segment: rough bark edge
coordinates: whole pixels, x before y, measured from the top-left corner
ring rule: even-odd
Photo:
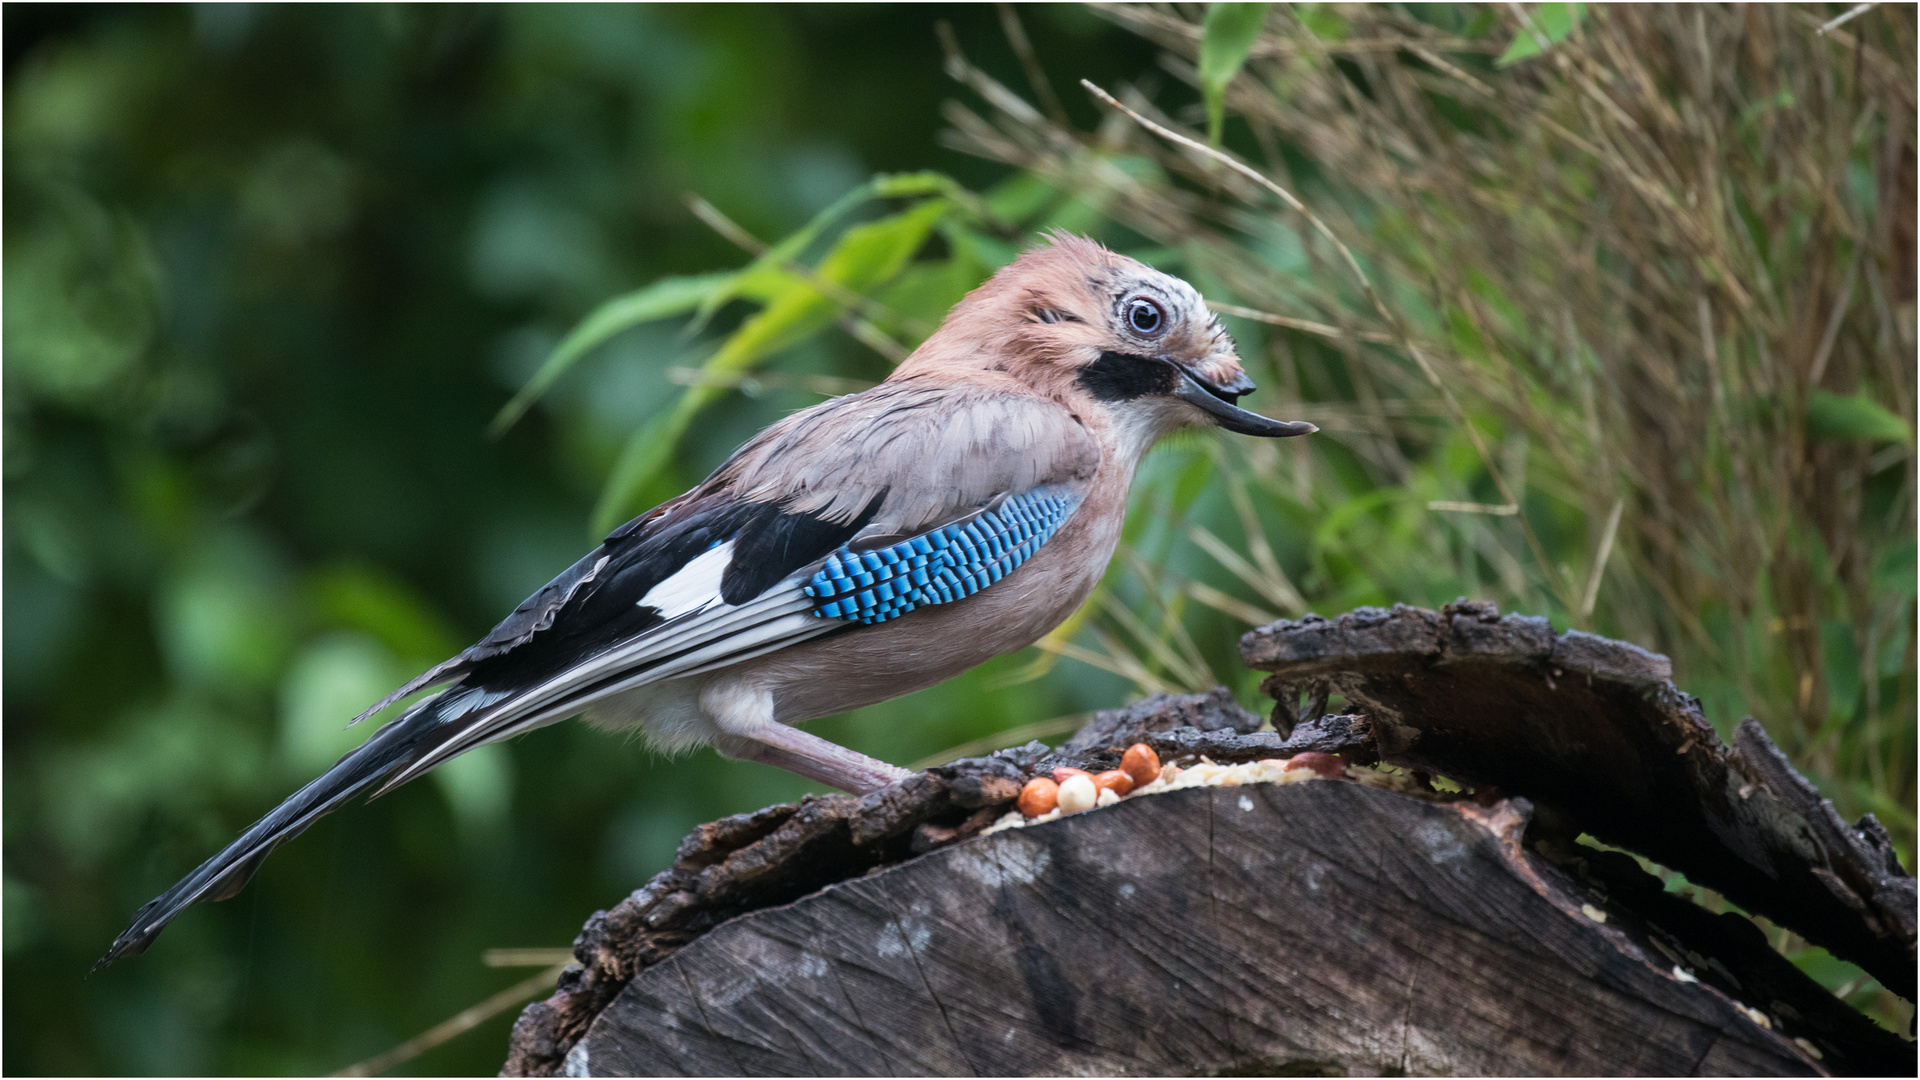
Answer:
[[[723,921],[747,912],[795,900],[823,887],[970,837],[1006,813],[1026,779],[1063,765],[1097,771],[1116,766],[1124,746],[1146,740],[1168,761],[1192,760],[1204,755],[1224,764],[1306,751],[1349,752],[1359,761],[1371,754],[1372,731],[1365,723],[1334,716],[1301,731],[1297,742],[1258,732],[1262,719],[1237,705],[1228,691],[1218,687],[1207,694],[1155,696],[1126,708],[1102,711],[1058,752],[1037,742],[933,769],[869,796],[819,795],[701,825],[682,842],[673,865],[609,910],[594,912],[573,945],[577,964],[566,969],[553,996],[528,1006],[516,1022],[503,1075],[557,1075],[567,1054],[591,1022],[637,972],[660,962]]]
[[[1412,881],[1431,881],[1433,892],[1415,886],[1405,902],[1447,922],[1475,925],[1496,911],[1521,919],[1522,911],[1454,907],[1446,900],[1462,888],[1499,893],[1515,884],[1546,902],[1539,912],[1488,932],[1502,942],[1473,978],[1500,982],[1497,955],[1515,947],[1515,938],[1541,943],[1596,993],[1624,993],[1668,1019],[1687,1017],[1721,1033],[1699,1047],[1704,1072],[1888,1075],[1912,1072],[1914,1047],[1848,1009],[1775,953],[1748,920],[1716,915],[1666,893],[1630,857],[1584,848],[1550,856],[1528,841],[1529,803],[1519,797],[1482,804],[1426,790],[1416,813],[1392,779],[1360,769],[1355,783],[1311,782],[1277,789],[1198,788],[985,839],[835,884],[791,904],[744,914],[639,976],[599,1016],[566,1058],[567,1073],[962,1072],[1148,1072],[1312,1067],[1331,1073],[1396,1067],[1396,1061],[1365,1056],[1392,1032],[1362,1020],[1380,978],[1397,994],[1401,985],[1375,944],[1348,955],[1328,916],[1276,926],[1282,942],[1247,956],[1237,977],[1196,981],[1228,994],[1180,1022],[1213,1030],[1217,1056],[1129,1058],[1126,1046],[1097,1037],[1115,1018],[1088,1019],[1066,988],[1102,986],[1122,998],[1142,992],[1115,958],[1163,936],[1160,924],[1121,922],[1127,937],[1064,951],[1038,963],[1028,953],[1057,933],[1029,921],[1070,911],[1067,921],[1085,930],[1119,879],[1080,875],[1141,858],[1138,820],[1154,820],[1152,836],[1189,835],[1208,845],[1227,818],[1278,798],[1290,810],[1273,833],[1283,852],[1269,874],[1301,860],[1339,876],[1402,866]],[[873,920],[840,921],[856,913],[931,918],[969,943],[963,954],[915,949],[917,973],[900,988],[910,999],[921,986],[929,997],[882,1006],[854,990],[869,963],[885,965],[906,946],[904,929],[875,936]],[[1527,1044],[1540,1051],[1585,1029],[1528,1026],[1511,1033],[1518,1042],[1481,1029],[1460,1031],[1450,1057],[1441,1042],[1426,1046],[1425,1071],[1555,1071],[1542,1057],[1511,1055]],[[1264,982],[1295,965],[1310,965],[1322,1006],[1347,1019],[1344,1034],[1295,1011],[1291,1024],[1263,1012]],[[916,1052],[904,1041],[916,1009],[974,1017],[944,1031],[930,1031]],[[1023,1034],[1020,1048],[974,1042],[984,1012]],[[1382,844],[1342,842],[1341,822],[1363,832],[1389,814],[1400,826]],[[1396,1018],[1449,1013],[1444,979]],[[987,885],[946,915],[917,905]],[[1245,897],[1262,894],[1279,880],[1243,877],[1232,887]],[[1208,875],[1191,878],[1198,913],[1210,905]],[[1051,865],[1050,886],[1007,871]],[[1311,835],[1286,839],[1288,822],[1317,820]],[[856,1046],[835,1054],[842,1037],[879,1050],[878,1061]],[[845,952],[851,942],[874,940],[876,955]],[[952,999],[956,979],[985,996]],[[1344,980],[1367,992],[1349,999],[1335,990]],[[1184,951],[1169,962],[1210,963]],[[1149,962],[1149,977],[1167,975],[1160,961]],[[1578,940],[1598,951],[1563,953]]]
[[[1574,631],[1555,635],[1544,619],[1500,615],[1491,605],[1458,603],[1439,613],[1398,606],[1273,624],[1242,639],[1249,664],[1275,673],[1263,686],[1280,699],[1267,732],[1220,687],[1205,695],[1163,696],[1100,714],[1057,752],[1037,743],[937,768],[874,795],[816,797],[703,825],[684,841],[674,865],[611,910],[595,913],[574,945],[576,958],[553,997],[529,1006],[516,1024],[504,1075],[556,1075],[588,1025],[634,976],[731,917],[803,897],[817,889],[970,837],[1005,813],[1025,779],[1062,764],[1096,771],[1114,766],[1124,745],[1145,740],[1167,760],[1247,761],[1310,750],[1340,754],[1356,765],[1381,760],[1416,770],[1415,778],[1373,776],[1373,783],[1429,800],[1448,798],[1428,788],[1419,771],[1434,771],[1476,785],[1473,800],[1485,807],[1505,792],[1535,796],[1547,826],[1533,843],[1603,897],[1611,890],[1635,894],[1651,949],[1701,965],[1705,980],[1737,995],[1747,983],[1771,988],[1769,1006],[1820,1039],[1849,1044],[1884,1034],[1767,949],[1752,953],[1752,923],[1733,916],[1746,930],[1657,891],[1657,879],[1569,840],[1583,830],[1614,843],[1632,839],[1611,810],[1568,801],[1559,787],[1501,773],[1497,784],[1469,759],[1487,750],[1473,725],[1432,724],[1414,699],[1446,689],[1421,683],[1435,671],[1487,681],[1504,694],[1559,693],[1562,682],[1579,693],[1585,709],[1634,734],[1635,754],[1667,755],[1724,782],[1718,788],[1689,781],[1679,787],[1698,803],[1713,794],[1737,809],[1760,792],[1769,814],[1739,816],[1691,840],[1708,847],[1805,836],[1839,854],[1846,873],[1802,858],[1782,869],[1819,883],[1826,896],[1862,899],[1858,907],[1838,901],[1851,925],[1904,926],[1907,956],[1913,953],[1912,885],[1871,816],[1850,831],[1749,720],[1730,749],[1722,745],[1692,698],[1672,687],[1667,659],[1634,646]],[[1683,859],[1656,843],[1645,853],[1765,914],[1768,906],[1744,901],[1698,860]],[[1335,688],[1362,706],[1361,715],[1327,714],[1327,698]],[[1775,917],[1830,948],[1837,935]],[[1537,725],[1541,716],[1510,704],[1503,719]],[[1806,827],[1800,835],[1779,826],[1774,803]],[[1862,870],[1879,873],[1865,889],[1878,906],[1867,905],[1857,884]],[[1906,986],[1881,974],[1883,984],[1911,996],[1911,963]],[[1903,882],[1907,899],[1904,925],[1897,918]]]
[[[1492,604],[1458,601],[1439,612],[1399,605],[1277,623],[1245,634],[1240,647],[1248,665],[1272,673],[1262,686],[1277,697],[1276,727],[1312,712],[1335,689],[1376,728],[1382,761],[1527,796],[1540,806],[1542,819],[1570,837],[1582,831],[1657,861],[1859,965],[1910,1002],[1915,990],[1915,881],[1900,865],[1883,828],[1869,814],[1851,828],[1789,763],[1752,718],[1740,723],[1732,748],[1723,744],[1693,698],[1673,686],[1669,660],[1632,645],[1573,630],[1556,634],[1543,618],[1500,614]]]

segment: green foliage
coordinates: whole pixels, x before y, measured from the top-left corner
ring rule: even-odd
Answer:
[[[1461,594],[1649,645],[1673,657],[1677,678],[1723,730],[1753,714],[1846,816],[1874,812],[1910,861],[1915,817],[1913,348],[1911,202],[1895,196],[1915,167],[1912,146],[1892,133],[1914,75],[1912,10],[1879,7],[1849,23],[1850,46],[1815,34],[1820,19],[1790,8],[1538,5],[1532,8],[1276,8],[1260,31],[1232,104],[1248,132],[1230,151],[1276,178],[1327,224],[1325,232],[1216,162],[1138,131],[1088,138],[1010,106],[962,126],[974,151],[1049,179],[1161,248],[1149,256],[1245,314],[1226,317],[1244,354],[1286,404],[1262,408],[1318,422],[1323,433],[1294,447],[1231,442],[1212,496],[1177,509],[1155,457],[1139,481],[1149,523],[1127,533],[1146,571],[1104,587],[1135,615],[1191,599],[1180,634],[1102,613],[1087,626],[1105,653],[1082,656],[1147,686],[1182,685],[1202,668],[1165,650],[1188,638],[1217,672],[1231,661],[1229,633],[1208,623],[1404,601],[1436,607]],[[1197,66],[1208,28],[1118,7],[1113,16],[1181,49]],[[1875,989],[1876,1016],[1903,1030],[1906,1005]],[[1204,113],[1168,93],[1161,114],[1196,125]],[[1160,168],[1109,169],[1121,158],[1150,157]],[[1550,46],[1552,63],[1515,63]]]
[[[1826,390],[1814,390],[1810,397],[1806,412],[1808,433],[1816,438],[1870,442],[1893,442],[1912,446],[1912,432],[1908,424],[1893,412],[1863,393],[1843,396]]]
[[[5,961],[9,1072],[321,1073],[385,1050],[523,977],[478,966],[486,947],[552,945],[663,866],[690,825],[806,791],[798,778],[701,754],[668,764],[576,724],[547,729],[329,819],[278,852],[240,899],[191,911],[146,956],[79,980],[129,913],[370,729],[340,726],[393,685],[460,648],[585,549],[583,534],[684,490],[777,416],[882,377],[970,289],[1048,227],[1089,232],[1261,317],[1225,316],[1271,414],[1319,422],[1322,435],[1278,444],[1200,434],[1174,439],[1142,465],[1119,557],[1091,604],[1041,645],[919,695],[813,725],[822,735],[902,763],[1120,702],[1130,692],[1225,683],[1258,702],[1235,642],[1246,627],[1309,611],[1478,597],[1666,650],[1718,725],[1755,713],[1844,812],[1879,814],[1910,862],[1914,824],[1914,575],[1911,364],[1912,309],[1889,272],[1884,121],[1844,111],[1911,76],[1911,12],[1882,8],[1849,24],[1870,46],[1858,64],[1771,8],[1741,16],[1776,50],[1772,68],[1728,51],[1705,100],[1688,97],[1701,39],[1663,14],[1543,4],[1528,15],[1556,49],[1653,65],[1660,77],[1607,84],[1635,121],[1630,137],[1552,64],[1496,65],[1501,41],[1536,41],[1509,9],[1214,6],[1188,37],[1197,85],[1162,92],[1169,115],[1208,127],[1246,159],[1282,163],[1440,373],[1460,412],[1434,391],[1324,240],[1220,169],[1109,127],[1083,101],[985,120],[957,105],[936,148],[945,83],[928,16],[912,8],[131,8],[46,17],[12,5],[6,102],[6,709]],[[1150,45],[1075,8],[1021,9],[1046,66],[1113,87],[1156,70]],[[504,1016],[404,1067],[421,1073],[495,1070],[509,1021]],[[951,13],[984,79],[1025,79],[990,10]],[[1890,1019],[1886,997],[1822,953],[1795,960]],[[1394,52],[1321,50],[1420,32],[1459,75]],[[1223,136],[1224,87],[1240,67],[1244,125]],[[1795,388],[1831,322],[1824,380]],[[1733,16],[1703,9],[1711,43]]]
[[[210,7],[6,8],[5,179],[5,849],[6,1071],[21,1074],[324,1074],[389,1049],[527,976],[479,963],[491,946],[565,946],[585,920],[661,870],[690,826],[806,792],[798,777],[701,754],[666,763],[630,741],[569,723],[462,759],[422,782],[330,817],[277,851],[239,898],[190,910],[147,954],[85,977],[132,912],[374,729],[345,723],[398,683],[460,649],[587,549],[587,525],[633,434],[691,395],[703,403],[633,504],[683,491],[756,429],[836,388],[884,376],[882,345],[912,341],[1028,237],[997,222],[1047,213],[1062,197],[936,144],[945,81],[931,12],[916,8],[587,7]],[[926,694],[820,724],[823,733],[898,762],[1122,699],[1125,683],[1074,664],[1015,690],[995,686],[1011,661]],[[1026,16],[1047,54],[1107,77],[1147,70],[1152,48],[1080,10],[1057,8]],[[503,1055],[510,1012],[402,1067],[421,1074],[491,1074]],[[690,191],[725,209],[743,233],[795,241],[749,261],[686,208]],[[944,13],[1000,72],[1020,72],[992,8]],[[724,351],[750,386],[685,386]],[[866,295],[853,317],[794,268]]]
[[[1225,114],[1225,89],[1243,66],[1264,22],[1268,3],[1209,3],[1203,27],[1198,60],[1198,71],[1207,110],[1209,139],[1218,146]]]
[[[704,307],[739,277],[737,273],[718,272],[684,277],[669,277],[602,303],[559,343],[526,385],[503,406],[488,429],[496,438],[520,419],[531,405],[581,358],[620,334],[642,324],[681,315]]]
[[[892,216],[848,229],[811,274],[803,277],[789,272],[790,253],[804,246],[787,240],[742,272],[739,278],[714,290],[705,300],[709,311],[730,294],[766,282],[765,306],[724,339],[699,370],[703,380],[683,393],[672,409],[635,433],[626,446],[593,516],[592,531],[602,534],[641,509],[637,499],[667,462],[696,416],[720,398],[727,380],[749,372],[772,355],[833,323],[837,303],[822,289],[822,283],[859,295],[893,280],[954,204],[946,197],[934,197]],[[825,223],[818,219],[796,236],[808,237]],[[821,218],[839,215],[838,204]]]
[[[1512,42],[1496,61],[1496,65],[1503,68],[1528,58],[1539,55],[1567,38],[1585,17],[1586,5],[1582,3],[1566,3],[1552,2],[1537,5],[1531,13],[1531,22],[1517,31]]]

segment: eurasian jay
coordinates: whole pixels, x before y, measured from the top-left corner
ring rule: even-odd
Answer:
[[[621,526],[468,649],[407,683],[363,713],[361,719],[421,690],[438,687],[140,911],[101,962],[142,951],[185,906],[237,894],[271,850],[362,791],[386,792],[467,750],[578,715],[607,730],[637,730],[668,754],[708,744],[726,756],[769,763],[852,793],[875,791],[910,774],[806,732],[799,724],[917,691],[1038,640],[1078,609],[1101,578],[1119,538],[1130,484],[1139,461],[1159,438],[1186,424],[1210,424],[1250,436],[1279,437],[1315,432],[1311,423],[1274,421],[1235,405],[1253,389],[1229,336],[1192,286],[1083,238],[1061,235],[1024,255],[966,296],[884,384],[791,414],[752,439],[700,485]]]

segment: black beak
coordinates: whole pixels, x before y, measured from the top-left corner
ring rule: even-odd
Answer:
[[[1277,421],[1241,408],[1232,402],[1234,398],[1253,389],[1253,385],[1243,377],[1233,387],[1216,390],[1209,384],[1176,363],[1178,379],[1172,395],[1195,406],[1215,418],[1219,427],[1241,434],[1263,437],[1284,437],[1311,434],[1318,430],[1317,426],[1304,421]]]

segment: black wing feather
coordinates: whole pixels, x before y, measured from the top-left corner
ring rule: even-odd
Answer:
[[[638,603],[655,587],[714,546],[732,540],[736,546],[722,581],[722,601],[743,604],[805,565],[821,559],[864,527],[883,500],[877,496],[862,515],[848,523],[831,523],[812,513],[788,513],[775,504],[739,502],[717,495],[661,517],[638,532],[616,531],[595,553],[575,564],[485,638],[501,643],[484,652],[470,651],[476,660],[459,684],[493,691],[518,689],[541,683],[569,667],[662,624],[659,612]],[[546,594],[562,598],[549,607],[528,609]]]
[[[735,553],[723,578],[723,600],[741,604],[846,542],[870,520],[884,498],[876,497],[855,521],[834,524],[809,513],[788,513],[775,504],[734,501],[723,492],[667,504],[616,529],[597,549],[555,577],[468,650],[407,684],[371,712],[425,686],[458,678],[458,682],[379,729],[367,742],[255,823],[230,845],[138,911],[99,964],[144,951],[174,917],[193,903],[227,898],[239,892],[271,851],[328,813],[457,734],[471,717],[663,622],[659,612],[638,601],[696,556],[731,539]]]

